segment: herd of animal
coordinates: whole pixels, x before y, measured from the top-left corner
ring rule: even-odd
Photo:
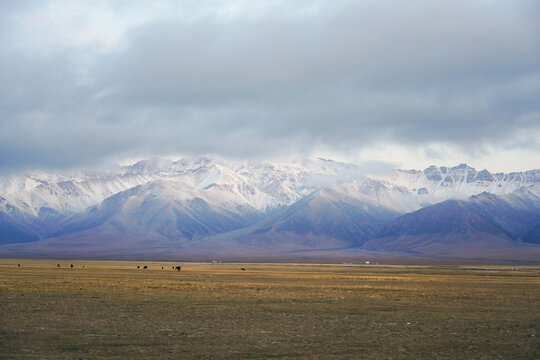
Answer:
[[[181,266],[172,266],[172,269],[178,271],[180,271],[181,270]],[[143,271],[144,269],[148,269],[148,267],[149,266],[145,265],[142,267]],[[137,269],[141,269],[141,267],[139,264],[137,267]],[[162,265],[161,269],[164,270],[164,268]]]
[[[181,266],[172,266],[172,270],[181,271]],[[143,270],[148,269],[148,267],[147,265],[143,265],[142,268]],[[58,263],[56,267],[61,268],[61,264]],[[239,269],[242,271],[246,271],[246,269],[242,267],[242,268]],[[74,268],[74,264],[70,264],[70,268]],[[137,265],[137,269],[141,269],[141,265]],[[86,265],[82,265],[82,268],[85,269],[86,267]],[[19,264],[16,265],[20,268],[21,266],[20,262]],[[161,269],[164,270],[164,268],[162,265]]]
[[[172,269],[177,271],[181,271],[181,266],[172,266]],[[148,269],[148,267],[149,266],[146,265],[142,266],[142,269]],[[69,268],[73,268],[75,267],[74,264],[70,264]],[[60,263],[58,263],[57,266],[57,268],[61,268],[62,267]],[[137,265],[137,269],[141,269],[141,265]],[[86,265],[84,265],[80,266],[84,269],[86,268]],[[21,263],[17,264],[18,267],[21,268]],[[164,270],[164,268],[162,265],[161,269]]]

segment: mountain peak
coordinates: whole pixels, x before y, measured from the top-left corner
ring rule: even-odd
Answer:
[[[164,171],[169,171],[173,161],[169,159],[166,159],[155,157],[149,159],[141,160],[132,165],[125,167],[128,172],[142,175],[146,175]]]
[[[465,163],[462,163],[457,166],[453,167],[452,166],[449,170],[453,171],[458,170],[470,170],[475,171],[475,169],[469,166]]]

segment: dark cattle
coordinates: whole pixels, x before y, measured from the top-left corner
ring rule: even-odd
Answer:
[[[161,269],[163,270],[164,268],[162,265]]]
[[[145,265],[143,268],[144,269],[148,269],[148,266]]]
[[[140,269],[140,266],[137,266],[137,269]]]
[[[75,266],[72,264],[69,266],[72,268]]]
[[[18,263],[18,267],[21,267],[20,263],[19,265]]]
[[[172,267],[173,271],[175,268],[173,265]]]
[[[241,268],[242,272],[243,271],[247,270],[245,268]]]
[[[60,264],[57,264],[58,269],[60,266]]]
[[[177,266],[176,265],[175,270],[180,271],[181,271],[181,266]]]

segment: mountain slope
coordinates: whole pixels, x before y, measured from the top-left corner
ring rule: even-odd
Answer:
[[[39,234],[43,224],[37,219],[21,211],[12,205],[4,198],[0,197],[0,244],[33,242],[39,240]]]
[[[478,171],[464,164],[454,167],[430,167],[424,170],[397,170],[386,176],[366,177],[360,166],[323,159],[301,159],[280,163],[235,162],[200,158],[176,160],[151,159],[103,172],[60,174],[40,173],[0,180],[0,231],[4,242],[14,243],[40,240],[16,249],[41,249],[44,254],[51,249],[95,254],[158,251],[187,251],[210,254],[216,251],[274,253],[330,249],[367,249],[404,252],[429,256],[471,256],[485,251],[493,253],[539,244],[540,170],[506,174],[491,173],[486,170]]]
[[[307,196],[290,206],[260,222],[246,229],[223,234],[205,239],[201,245],[207,248],[235,249],[253,252],[284,253],[292,251],[315,249],[340,249],[358,246],[378,232],[386,221],[400,214],[367,198],[355,198],[331,189],[322,189]]]
[[[524,241],[530,242],[525,236],[536,226],[540,225],[540,198],[527,188],[522,188],[511,194],[501,196],[497,196],[486,192],[469,198],[470,208],[478,214],[482,216],[506,231],[513,240]]]
[[[391,251],[409,252],[429,256],[448,256],[469,257],[480,256],[484,254],[497,254],[504,257],[504,251],[512,248],[524,246],[523,240],[532,243],[537,241],[524,237],[535,229],[540,222],[540,208],[535,206],[536,200],[523,198],[523,191],[518,192],[504,197],[486,193],[470,197],[467,201],[457,200],[448,200],[399,217],[387,225],[379,235],[364,244],[364,248]],[[531,196],[535,195],[529,192]]]
[[[173,239],[187,240],[251,225],[261,217],[261,212],[244,201],[218,203],[215,198],[223,199],[224,195],[219,193],[230,190],[221,188],[217,185],[209,186],[205,190],[190,194],[178,191],[176,183],[171,181],[164,181],[144,185],[122,192],[104,200],[99,206],[92,207],[83,213],[72,216],[65,221],[55,236],[62,236],[92,229],[99,231],[105,228],[110,232],[117,232],[118,238],[125,235],[134,236],[147,236],[155,234]]]

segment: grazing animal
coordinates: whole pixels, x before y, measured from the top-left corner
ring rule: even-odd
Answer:
[[[140,266],[137,266],[137,269],[140,269]]]
[[[241,268],[242,272],[243,271],[247,270],[245,268]]]
[[[164,268],[162,265],[161,269],[163,270]]]
[[[60,264],[57,264],[57,267],[60,268]]]
[[[72,264],[69,266],[72,268],[75,266]]]
[[[145,265],[143,268],[144,269],[148,269],[148,266]]]
[[[173,271],[175,268],[173,265],[172,267]]]
[[[82,265],[83,268],[86,268],[86,265]]]
[[[176,265],[175,270],[180,271],[181,271],[181,266],[177,266]]]
[[[21,266],[19,263],[18,265],[19,269]]]

